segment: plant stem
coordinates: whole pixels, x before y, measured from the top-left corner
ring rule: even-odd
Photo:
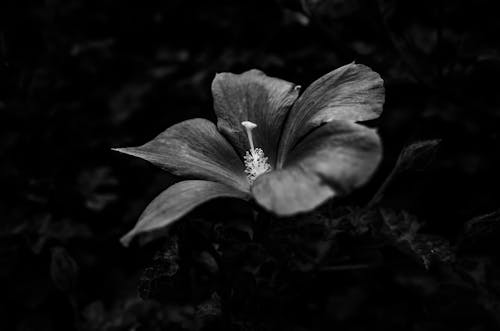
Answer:
[[[390,183],[391,183],[398,172],[399,165],[398,167],[398,165],[399,161],[393,168],[382,184],[372,198],[367,204],[364,209],[370,209],[380,202],[384,195],[385,191]]]

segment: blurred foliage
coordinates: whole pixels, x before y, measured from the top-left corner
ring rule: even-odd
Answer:
[[[329,330],[335,328],[346,330],[489,330],[500,329],[499,200],[500,97],[496,81],[500,72],[499,21],[492,1],[290,0],[151,1],[146,5],[137,1],[7,0],[0,3],[0,181],[2,185],[0,240],[0,330]],[[254,67],[304,86],[330,70],[353,61],[369,65],[385,79],[387,96],[384,114],[376,123],[384,140],[385,162],[371,184],[351,197],[328,204],[315,214],[282,221],[261,217],[254,219],[249,207],[232,201],[215,201],[200,208],[166,231],[124,250],[118,238],[132,227],[146,203],[176,179],[142,161],[123,158],[110,152],[111,147],[142,144],[172,124],[195,116],[214,120],[209,84],[217,71],[240,72]]]

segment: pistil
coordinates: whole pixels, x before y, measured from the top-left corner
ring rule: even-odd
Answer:
[[[252,131],[258,126],[254,123],[249,121],[243,121],[241,124],[245,127],[247,134],[249,142],[251,152],[247,151],[244,157],[245,167],[246,167],[245,172],[247,174],[247,178],[250,184],[252,184],[256,178],[262,174],[271,170],[271,166],[268,162],[268,158],[264,154],[263,150],[260,148],[255,148],[253,140]]]

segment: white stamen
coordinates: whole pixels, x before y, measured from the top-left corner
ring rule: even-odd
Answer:
[[[250,152],[247,151],[244,157],[245,167],[246,167],[245,172],[247,176],[249,183],[252,184],[255,179],[262,174],[272,169],[268,162],[268,158],[264,154],[263,150],[260,148],[255,148],[253,141],[252,130],[258,126],[254,123],[249,121],[244,121],[241,123],[246,129],[246,130],[250,146]]]

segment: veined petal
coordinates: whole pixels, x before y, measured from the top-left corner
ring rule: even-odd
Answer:
[[[243,191],[248,191],[249,187],[244,170],[244,165],[230,144],[218,131],[213,123],[205,119],[198,118],[185,121],[172,126],[149,142],[139,147],[123,148],[114,149],[120,152],[141,158],[150,162],[175,175],[189,178],[204,179],[226,184]]]
[[[292,108],[286,122],[279,150],[278,167],[282,166],[286,155],[302,137],[312,129],[324,123],[332,120],[363,121],[377,118],[381,115],[385,96],[383,81],[379,74],[364,65],[352,63],[341,67],[323,76],[311,84],[299,98]]]
[[[159,229],[167,226],[180,218],[201,204],[213,199],[223,197],[245,199],[249,199],[249,194],[220,183],[200,180],[188,180],[174,184],[157,196],[145,209],[134,228],[121,239],[122,244],[127,246],[133,238],[138,234]]]
[[[280,79],[267,76],[262,72],[254,69],[241,74],[223,73],[217,74],[212,84],[215,112],[218,119],[217,125],[220,131],[226,136],[241,155],[245,155],[245,151],[249,150],[249,144],[245,128],[240,124],[244,121],[249,121],[258,125],[253,132],[255,147],[261,148],[274,166],[281,131],[283,127],[285,117],[289,109],[298,96],[299,88],[291,83]]]
[[[279,169],[260,176],[256,181],[252,187],[252,193],[257,203],[266,209],[280,216],[290,216],[301,212],[305,212],[313,209],[322,202],[333,196],[335,193],[334,189],[322,181],[318,176],[309,173],[298,167],[291,167],[287,169]]]
[[[285,161],[283,168],[263,175],[257,178],[252,188],[252,192],[256,201],[265,208],[281,216],[287,216],[311,210],[333,196],[344,195],[367,182],[375,171],[382,157],[380,139],[376,131],[352,122],[334,120],[316,129],[294,148]]]

